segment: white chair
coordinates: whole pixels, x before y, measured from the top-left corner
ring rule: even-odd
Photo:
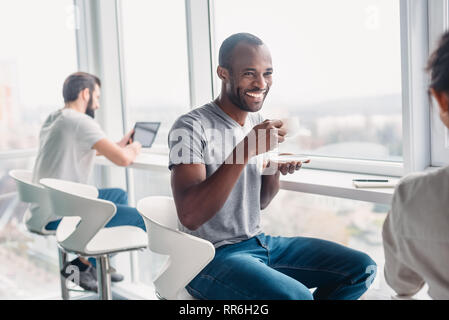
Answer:
[[[49,222],[58,218],[59,217],[54,216],[50,207],[48,194],[45,188],[36,184],[32,183],[32,171],[28,170],[12,170],[8,173],[10,177],[15,180],[19,198],[22,202],[37,206],[33,212],[28,208],[24,215],[23,221],[29,232],[44,236],[52,236],[57,232],[53,230],[46,230],[45,227]],[[66,285],[66,279],[60,274],[61,288],[61,293],[62,299],[66,300],[69,299],[69,291]],[[67,254],[62,249],[58,247],[59,266],[61,271],[62,270],[67,261]]]
[[[103,228],[116,213],[116,205],[109,201],[98,199],[98,190],[93,186],[56,179],[41,179],[39,183],[48,189],[50,204],[53,211],[63,218],[57,229],[56,238],[59,244],[65,251],[88,257],[95,257],[97,261],[98,287],[101,300],[112,300],[110,276],[109,254],[146,248],[147,244],[147,235],[141,228],[133,226],[120,226],[108,228]]]
[[[211,242],[185,233],[178,230],[178,221],[176,207],[173,199],[169,197],[155,196],[150,196],[137,202],[137,209],[144,219],[147,231],[150,250],[156,253],[169,256],[168,260],[154,281],[156,296],[160,299],[194,299],[188,293],[185,287],[213,258],[215,254],[215,249]]]

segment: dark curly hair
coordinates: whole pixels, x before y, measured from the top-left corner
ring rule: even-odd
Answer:
[[[429,59],[426,71],[430,73],[431,77],[430,89],[433,89],[438,92],[442,92],[449,93],[449,31],[442,36],[438,47],[432,54]]]

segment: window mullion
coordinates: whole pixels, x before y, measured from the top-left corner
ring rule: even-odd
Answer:
[[[185,0],[186,14],[188,54],[189,68],[190,94],[191,106],[194,107],[210,102],[213,97],[213,91],[212,52],[211,30],[210,15],[209,0]]]
[[[429,101],[427,93],[427,87],[428,79],[424,71],[427,62],[429,51],[428,5],[427,1],[401,0],[401,31],[402,67],[403,117],[403,143],[404,165],[404,173],[423,170],[430,165],[430,120]]]

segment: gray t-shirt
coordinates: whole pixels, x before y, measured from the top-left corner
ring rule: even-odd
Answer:
[[[169,169],[178,164],[206,164],[206,176],[210,177],[225,161],[237,145],[251,130],[255,126],[263,121],[262,115],[250,112],[243,127],[230,117],[215,103],[211,102],[184,115],[177,119],[170,131],[168,140],[170,150],[169,163]],[[213,243],[216,248],[222,245],[236,243],[250,238],[261,233],[260,220],[260,197],[262,177],[262,166],[259,157],[253,157],[241,174],[223,207],[208,221],[194,231],[189,230],[179,223],[179,230],[207,240]]]
[[[37,184],[41,178],[53,178],[67,180],[86,184],[88,181],[93,168],[96,151],[92,148],[94,144],[105,137],[104,133],[97,122],[87,115],[68,108],[64,108],[49,115],[41,128],[39,136],[39,150],[35,163],[33,173],[33,182]]]

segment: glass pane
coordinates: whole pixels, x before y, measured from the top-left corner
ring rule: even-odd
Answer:
[[[149,196],[167,196],[172,197],[172,193],[170,183],[170,172],[167,170],[162,171],[158,170],[134,170],[134,178],[135,196],[136,202],[139,200]],[[168,258],[167,256],[158,254],[146,249],[146,250],[138,252],[139,262],[139,280],[149,286],[153,286],[153,280],[157,277]]]
[[[378,266],[377,276],[366,294],[366,299],[389,299],[394,292],[386,283],[383,275],[384,257],[382,238],[382,226],[390,206],[363,202],[281,190],[267,209],[262,212],[261,219],[261,224],[265,233],[272,235],[287,236],[298,236],[324,239],[338,243],[366,253],[375,261]]]
[[[233,33],[250,32],[260,37],[271,50],[274,68],[273,85],[261,113],[267,118],[299,117],[301,126],[300,134],[280,146],[281,151],[326,156],[363,159],[402,161],[402,148],[400,14],[400,0],[277,0],[214,0],[215,58],[222,41]]]
[[[0,0],[0,151],[15,149],[36,148],[39,129],[46,116],[52,111],[63,106],[62,89],[63,82],[67,75],[77,70],[76,45],[76,39],[73,24],[73,0],[44,0],[40,1],[26,0]]]
[[[54,237],[45,237],[33,234],[27,231],[22,221],[27,206],[18,199],[14,180],[9,177],[8,172],[13,169],[31,169],[35,160],[31,158],[0,160],[0,261],[4,261],[0,266],[0,299],[37,299],[56,298],[60,297],[60,286],[57,256],[57,247]]]
[[[131,129],[137,121],[161,121],[161,126],[154,144],[161,144],[167,146],[168,131],[176,118],[189,111],[190,106],[188,62],[185,11],[185,0],[166,1],[129,0],[121,2],[122,8],[122,20],[125,78],[127,97],[128,125]]]

